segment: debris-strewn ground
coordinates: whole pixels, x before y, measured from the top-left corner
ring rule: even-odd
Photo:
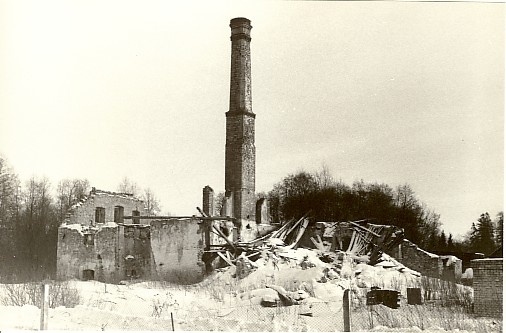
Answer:
[[[391,261],[385,261],[375,266],[360,263],[360,259],[344,254],[331,258],[315,250],[301,249],[295,250],[279,248],[264,253],[251,266],[247,263],[241,279],[237,277],[239,273],[235,267],[227,267],[219,270],[200,284],[189,286],[180,286],[148,281],[116,285],[106,284],[94,281],[71,281],[67,292],[79,293],[78,305],[72,308],[61,306],[49,310],[48,328],[52,330],[171,330],[173,321],[175,330],[266,331],[338,331],[343,329],[342,298],[345,289],[350,289],[352,297],[352,329],[357,330],[408,332],[448,332],[500,332],[502,323],[489,319],[475,319],[470,315],[462,313],[457,317],[450,315],[452,309],[432,311],[426,305],[418,307],[407,305],[403,297],[400,309],[392,310],[381,305],[369,309],[365,304],[365,293],[373,286],[398,290],[405,296],[407,287],[421,286],[419,275]],[[16,285],[0,285],[0,330],[35,330],[39,329],[40,311],[35,305],[12,306],[9,299],[16,291]],[[471,288],[463,287],[463,292],[469,292]],[[425,317],[433,317],[432,322]]]

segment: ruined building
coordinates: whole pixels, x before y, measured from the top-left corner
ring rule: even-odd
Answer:
[[[170,281],[189,282],[199,281],[211,268],[203,262],[203,253],[213,245],[224,241],[211,232],[216,228],[231,241],[253,239],[266,230],[271,230],[268,224],[256,223],[255,213],[257,209],[265,214],[265,202],[256,203],[255,186],[255,152],[254,137],[255,115],[252,111],[251,78],[250,32],[252,27],[249,20],[244,18],[235,18],[230,21],[231,35],[231,47],[230,105],[226,117],[225,199],[223,204],[222,217],[214,217],[214,190],[207,185],[203,190],[203,217],[161,217],[147,216],[143,202],[129,194],[101,191],[94,188],[87,197],[71,209],[65,223],[58,230],[57,273],[59,278],[95,279],[107,282],[116,282],[130,278],[161,279]]]
[[[58,230],[57,265],[57,275],[59,279],[71,279],[96,280],[116,283],[122,280],[135,278],[156,279],[179,282],[192,282],[200,280],[205,275],[205,267],[201,260],[205,241],[204,226],[200,220],[192,218],[145,217],[144,202],[128,194],[103,191],[93,188],[89,195],[71,209],[65,223]]]
[[[230,21],[231,35],[231,64],[229,109],[226,113],[225,194],[220,214],[215,212],[214,191],[209,185],[203,188],[202,216],[178,217],[148,216],[143,202],[130,194],[101,191],[94,188],[89,195],[71,209],[65,223],[58,229],[57,274],[60,279],[94,279],[106,282],[118,282],[122,280],[137,278],[189,283],[199,281],[208,273],[224,263],[233,264],[241,255],[258,256],[256,246],[268,238],[273,238],[292,247],[301,246],[332,252],[338,250],[364,255],[370,250],[370,264],[377,264],[383,252],[389,253],[400,262],[416,269],[425,275],[459,281],[461,273],[461,262],[452,256],[438,256],[422,250],[410,242],[402,239],[403,232],[391,226],[375,225],[366,221],[346,222],[322,222],[310,223],[306,215],[298,221],[289,221],[282,226],[270,224],[268,201],[264,198],[257,199],[255,192],[255,115],[252,109],[250,34],[252,27],[247,18],[235,18]]]

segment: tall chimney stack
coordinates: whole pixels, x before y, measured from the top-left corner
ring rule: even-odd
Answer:
[[[255,221],[255,152],[254,137],[255,115],[252,111],[251,78],[250,32],[252,27],[249,20],[245,18],[235,18],[230,21],[231,35],[231,65],[229,110],[226,114],[225,186],[225,196],[233,200],[233,216],[239,220]]]

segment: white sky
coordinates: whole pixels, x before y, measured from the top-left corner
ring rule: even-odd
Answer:
[[[161,200],[163,211],[183,215],[194,214],[201,203],[202,189],[206,184],[222,192],[224,183],[225,114],[228,109],[230,62],[229,19],[243,15],[252,21],[252,54],[253,110],[256,114],[257,191],[269,191],[274,183],[299,170],[316,171],[325,163],[335,177],[350,185],[355,180],[386,183],[393,187],[408,182],[423,202],[440,214],[444,229],[455,234],[465,233],[484,210],[494,215],[503,208],[504,140],[504,3],[323,2],[255,2],[85,1],[0,1],[0,150],[23,181],[33,175],[48,176],[55,186],[62,178],[87,178],[94,187],[114,191],[125,175],[143,187],[150,187]]]

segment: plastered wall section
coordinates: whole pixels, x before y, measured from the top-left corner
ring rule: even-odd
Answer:
[[[494,259],[477,259],[471,261],[471,266],[473,270],[474,307],[474,311],[476,315],[489,317],[502,318],[503,306],[503,258]]]
[[[105,222],[110,222],[114,221],[114,210],[115,206],[120,206],[124,207],[124,216],[128,216],[132,215],[132,211],[136,210],[140,212],[140,215],[145,215],[145,207],[142,201],[132,197],[125,197],[103,193],[99,193],[95,194],[92,194],[82,203],[78,206],[73,208],[67,222],[69,224],[75,224],[90,225],[95,223],[95,212],[97,207],[101,207],[105,208]],[[132,219],[125,219],[123,223],[128,224],[132,223]]]
[[[150,221],[151,229],[151,244],[153,271],[156,271],[157,278],[166,281],[181,283],[194,283],[202,280],[205,274],[205,266],[202,260],[202,257],[205,245],[205,224],[195,219],[171,219],[169,220],[154,220]]]
[[[94,245],[86,245],[84,241],[85,235],[78,230],[63,226],[58,229],[57,266],[57,275],[58,279],[83,279],[83,270],[94,270],[94,279],[100,281],[114,282],[118,281],[116,266],[116,260],[118,253],[117,243],[118,227],[108,227],[100,228],[94,235]]]
[[[141,225],[131,224],[129,225],[119,226],[118,230],[119,234],[118,241],[118,249],[119,257],[117,263],[119,276],[123,279],[137,278],[146,279],[151,279],[151,274],[152,260],[151,256],[150,229],[149,225]]]

